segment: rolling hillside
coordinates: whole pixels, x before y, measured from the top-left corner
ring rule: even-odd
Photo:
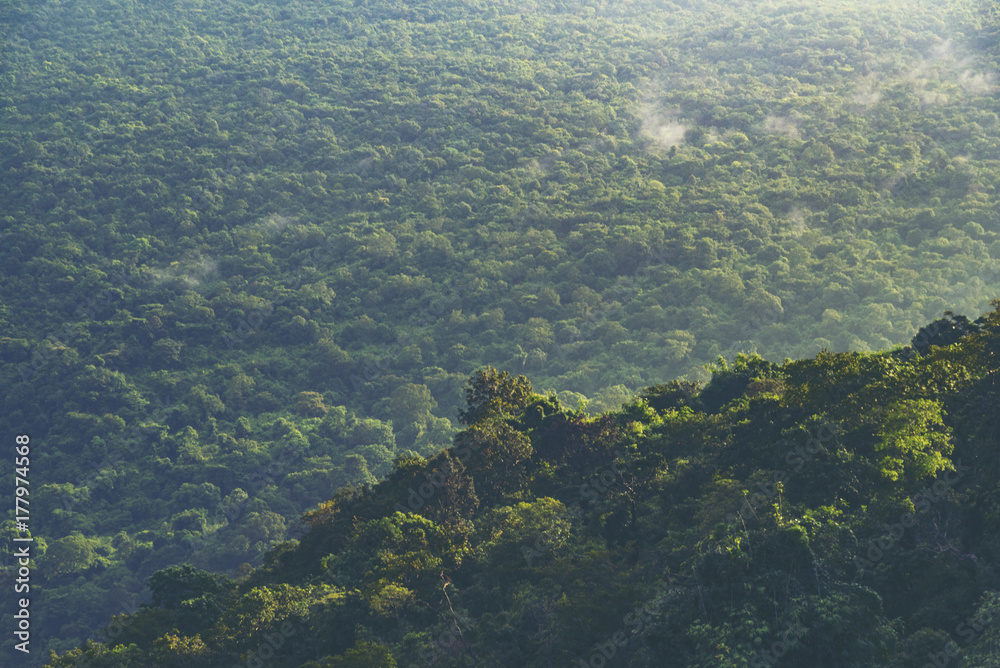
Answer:
[[[394,461],[433,457],[454,443],[469,375],[490,365],[523,375],[564,410],[614,415],[638,393],[672,379],[715,384],[709,365],[747,352],[773,365],[830,351],[882,355],[949,310],[975,316],[1000,292],[998,9],[991,2],[475,2],[290,2],[54,0],[0,4],[0,435],[31,434],[37,659],[79,646],[117,614],[152,600],[146,583],[153,574],[183,563],[238,578],[259,567],[272,547],[305,534],[299,518],[340,490],[397,475]],[[0,557],[4,582],[13,575],[13,546]]]

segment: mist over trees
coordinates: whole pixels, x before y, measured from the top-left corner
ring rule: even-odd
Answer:
[[[452,591],[430,567],[414,576],[389,567],[352,598],[371,540],[457,565],[462,550],[451,531],[476,531],[494,567],[508,565],[522,538],[546,521],[560,527],[548,556],[577,525],[557,490],[604,474],[611,454],[677,411],[678,442],[717,447],[695,438],[733,403],[781,393],[788,368],[815,374],[794,389],[802,401],[817,401],[815,387],[852,374],[909,373],[941,347],[987,340],[982,315],[999,291],[998,9],[992,2],[647,2],[312,2],[0,1],[0,434],[29,433],[39,447],[32,457],[39,657],[76,648],[108,622],[182,581],[228,576],[198,604],[164,599],[155,604],[179,632],[160,642],[164,662],[186,639],[189,655],[234,658],[263,642],[245,635],[222,649],[197,632],[247,633],[251,612],[216,619],[275,546],[310,536],[299,519],[343,489],[363,498],[378,480],[410,478],[396,504],[423,517],[364,516],[379,526],[336,543],[344,580],[324,582],[325,594],[398,622],[428,592]],[[940,468],[951,414],[937,396],[968,377],[919,378],[907,397],[871,395],[884,412],[868,419],[879,467],[907,484]],[[621,506],[586,530],[615,546],[642,532],[640,488],[655,491],[665,473],[652,450],[615,475]],[[323,651],[343,662],[414,660],[393,636],[377,634],[336,639]],[[613,636],[634,598],[624,595],[579,633]],[[714,617],[684,640],[703,648],[725,645]],[[305,620],[308,594],[263,592]],[[934,646],[954,625],[928,621],[913,647]],[[881,617],[871,611],[872,647],[894,647]],[[442,488],[420,478],[428,461],[454,474]],[[873,490],[858,486],[852,504]],[[909,423],[926,436],[905,436]]]

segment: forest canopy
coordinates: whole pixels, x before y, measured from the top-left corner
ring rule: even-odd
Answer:
[[[156,665],[185,667],[245,665],[271,658],[278,665],[323,668],[354,666],[736,666],[869,667],[934,665],[991,666],[998,640],[997,521],[997,356],[1000,339],[999,300],[977,330],[948,345],[871,353],[830,353],[778,364],[745,353],[716,366],[706,387],[675,382],[648,388],[616,411],[594,416],[563,406],[555,396],[535,393],[528,379],[486,367],[469,378],[464,426],[451,447],[429,458],[398,459],[391,473],[376,485],[343,489],[304,517],[307,533],[270,551],[261,567],[227,579],[188,565],[167,567],[148,578],[153,602],[115,622],[115,636],[51,659],[52,668]]]
[[[675,410],[691,433],[708,428],[731,402],[782,394],[784,358],[811,378],[787,391],[807,403],[829,379],[912,373],[910,356],[984,336],[978,316],[1000,291],[998,10],[995,2],[861,0],[696,2],[264,1],[7,0],[0,7],[0,434],[32,434],[39,657],[79,647],[115,615],[151,602],[150,577],[183,566],[238,579],[261,567],[274,547],[306,536],[301,517],[336,494],[408,472],[424,513],[419,467],[452,447],[459,464],[484,466],[451,493],[498,557],[517,543],[501,525],[575,527],[558,493],[559,476],[603,475],[578,448],[618,442]],[[907,397],[877,396],[884,425],[868,434],[885,478],[906,485],[947,465],[949,406],[936,394],[981,372],[955,370],[966,376],[924,378]],[[348,584],[368,558],[363,541],[389,535],[461,554],[443,517],[385,517],[347,550],[360,561],[336,565]],[[383,580],[322,591],[393,617],[441,581],[410,581],[384,564]],[[395,639],[376,635],[328,647],[345,662],[399,654]],[[193,636],[224,604],[205,600],[163,645],[201,652]],[[257,592],[295,610],[321,594]],[[726,647],[713,621],[684,642]],[[470,375],[491,366],[494,379],[464,394]],[[526,380],[505,395],[494,392],[501,374]],[[535,479],[539,461],[553,466],[551,489]],[[553,414],[556,434],[541,441],[533,431]],[[477,502],[494,514],[473,522]],[[0,559],[4,579],[13,565],[7,552]]]

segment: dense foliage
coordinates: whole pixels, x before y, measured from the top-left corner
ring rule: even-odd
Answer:
[[[38,447],[32,465],[38,646],[64,652],[93,636],[115,613],[134,611],[152,575],[181,564],[243,578],[273,546],[303,533],[297,518],[341,489],[411,472],[452,444],[459,464],[485,466],[449,493],[469,512],[515,498],[522,486],[550,476],[554,499],[566,473],[600,475],[576,449],[614,442],[630,422],[608,416],[644,387],[681,377],[647,397],[651,410],[713,415],[755,383],[778,386],[771,364],[823,351],[872,351],[903,343],[946,308],[978,314],[1000,289],[997,113],[998,13],[987,0],[600,2],[371,1],[0,0],[0,434],[30,433]],[[496,394],[507,380],[462,401],[468,374],[487,365],[529,375],[561,425],[539,461],[537,426],[481,419],[492,412],[511,413],[527,395],[524,385]],[[913,470],[934,471],[941,437],[916,442],[891,430],[916,419],[927,430],[949,418],[921,397],[886,409],[881,466],[906,483],[906,452],[920,453]],[[980,324],[952,317],[915,342],[914,351],[976,335]],[[212,618],[215,603],[204,600],[178,628],[178,640]],[[519,510],[527,527],[564,512],[546,505]],[[710,375],[703,366],[741,351],[761,354]],[[377,653],[397,642],[377,634],[351,651]],[[454,526],[437,516],[429,534],[451,542]],[[328,591],[355,606],[348,588]],[[12,562],[0,553],[5,583]],[[504,484],[482,486],[502,471]]]
[[[829,353],[778,365],[747,354],[717,366],[707,387],[675,382],[650,388],[619,410],[594,417],[562,406],[555,396],[534,394],[527,380],[487,368],[469,379],[467,423],[452,447],[430,458],[399,458],[392,473],[377,485],[346,489],[306,515],[307,533],[270,551],[264,566],[233,581],[187,566],[160,570],[148,581],[154,601],[131,617],[116,620],[114,637],[51,660],[53,668],[147,666],[281,665],[308,668],[406,666],[677,666],[713,668],[780,665],[814,668],[994,665],[1000,632],[1000,541],[997,445],[1000,306],[955,343],[875,353]],[[953,319],[941,319],[922,332],[921,340],[947,328]]]

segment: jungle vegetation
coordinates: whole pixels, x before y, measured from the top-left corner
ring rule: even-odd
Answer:
[[[533,452],[536,426],[496,421],[482,434],[480,415],[511,414],[536,394],[603,448],[633,421],[616,416],[648,387],[651,410],[684,409],[711,416],[745,391],[721,376],[773,383],[784,359],[883,358],[932,321],[941,346],[981,334],[982,323],[943,313],[982,314],[1000,290],[1000,146],[996,86],[1000,53],[996,2],[964,1],[494,1],[1,0],[0,28],[0,438],[31,434],[38,657],[67,652],[96,636],[112,617],[150,603],[168,611],[188,601],[162,598],[181,564],[220,577],[219,591],[268,570],[265,554],[316,532],[307,518],[342,489],[353,494],[443,455],[502,437],[514,487],[474,491],[483,509],[553,498],[569,473]],[[497,407],[466,403],[469,376],[489,366],[531,379]],[[315,659],[377,644],[403,658],[398,639],[374,631],[370,641],[350,637]],[[898,425],[927,409],[931,425],[952,418],[920,403],[890,413]],[[245,645],[217,648],[205,634],[206,657],[247,651]],[[13,563],[4,547],[1,580],[8,581]],[[921,338],[910,349],[924,357],[932,344]],[[179,622],[177,638],[193,638],[195,628]],[[337,593],[357,585],[349,568]]]
[[[304,516],[307,533],[269,551],[262,566],[229,579],[185,564],[156,571],[148,581],[153,600],[131,616],[117,618],[101,641],[52,659],[52,668],[96,667],[277,665],[316,668],[407,666],[594,666],[736,668],[780,665],[827,668],[995,665],[1000,638],[998,453],[1000,300],[996,310],[974,323],[950,315],[920,330],[913,347],[874,353],[833,353],[777,364],[752,354],[718,362],[707,385],[674,381],[648,388],[618,410],[594,416],[562,405],[556,396],[535,393],[529,379],[486,367],[469,378],[461,429],[451,447],[431,457],[397,459],[392,472],[378,484],[345,488]]]

